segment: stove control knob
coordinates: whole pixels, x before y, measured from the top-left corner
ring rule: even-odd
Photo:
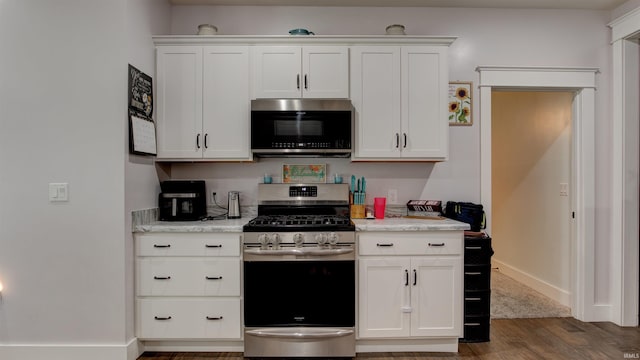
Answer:
[[[279,248],[279,246],[281,242],[281,238],[279,234],[272,234],[271,237],[271,242],[274,246],[275,248]]]
[[[293,240],[296,247],[302,247],[302,246],[304,242],[304,235],[301,233],[297,233],[293,235]]]
[[[328,240],[329,244],[333,246],[337,244],[339,240],[339,237],[337,233],[333,232],[332,232],[328,234]]]
[[[322,233],[321,234],[317,234],[315,237],[315,241],[321,246],[325,244],[327,240],[327,238],[326,234]]]
[[[262,250],[263,249],[266,249],[269,243],[269,238],[267,234],[260,234],[258,237],[258,241],[261,245]]]

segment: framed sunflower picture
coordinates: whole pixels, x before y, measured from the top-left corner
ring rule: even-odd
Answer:
[[[448,99],[448,112],[449,116],[448,119],[450,125],[456,125],[471,126],[473,122],[472,119],[472,82],[464,82],[456,81],[454,82],[449,82]]]

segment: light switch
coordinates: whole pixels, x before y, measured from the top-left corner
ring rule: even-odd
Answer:
[[[49,183],[49,202],[63,202],[68,201],[68,183]]]
[[[568,196],[568,183],[560,183],[560,196]]]

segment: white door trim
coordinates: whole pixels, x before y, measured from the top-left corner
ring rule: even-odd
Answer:
[[[638,142],[640,112],[638,101],[640,97],[640,47],[638,41],[640,34],[640,7],[609,23],[612,30],[613,78],[612,172],[611,252],[612,275],[611,279],[612,321],[621,326],[638,326],[640,288],[639,283],[639,235],[638,222],[640,211],[638,202],[639,196],[639,140]]]
[[[598,68],[518,67],[481,66],[476,69],[480,74],[481,180],[481,202],[486,207],[487,231],[491,231],[491,96],[492,89],[551,90],[567,90],[575,92],[573,108],[572,143],[571,209],[576,213],[571,225],[572,243],[571,286],[572,316],[583,321],[609,321],[609,307],[595,304],[595,241],[594,237],[595,207],[595,79]]]

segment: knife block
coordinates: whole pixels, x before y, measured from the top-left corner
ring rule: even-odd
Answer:
[[[353,219],[362,219],[366,217],[366,212],[365,205],[356,205],[352,204],[351,206],[350,204],[350,217]]]

